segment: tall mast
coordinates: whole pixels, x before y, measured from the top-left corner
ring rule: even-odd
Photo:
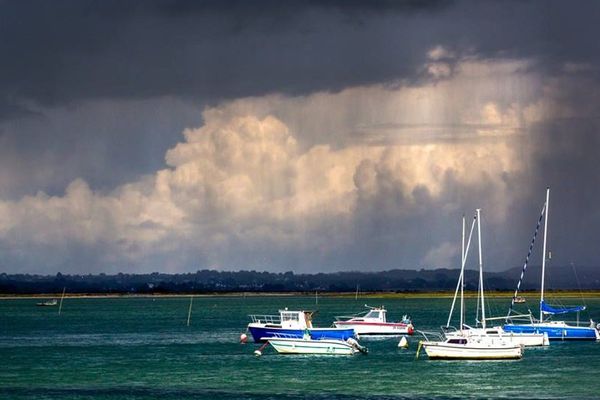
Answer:
[[[63,290],[59,306],[58,315],[60,316],[61,314],[62,306],[65,295],[66,289],[66,285],[63,289]]]
[[[464,273],[461,272],[460,279],[461,300],[460,311],[460,323],[459,328],[461,332],[463,328],[464,318]],[[465,234],[466,226],[465,217],[463,213],[462,224],[462,237],[461,260],[461,267],[465,264]]]
[[[545,215],[544,230],[543,253],[542,266],[541,283],[540,306],[540,322],[543,322],[542,302],[544,301],[544,295],[545,273],[546,254],[547,236],[548,217],[549,209],[549,192],[551,188],[547,187],[545,207]]]
[[[193,295],[191,295],[190,298],[190,302],[188,312],[187,322],[187,326],[190,326],[190,322],[192,311],[193,299]]]
[[[465,257],[461,261],[461,269],[455,292],[450,310],[446,327],[449,327],[452,317],[455,305],[458,295],[460,286],[463,281],[465,264],[468,253],[470,247],[471,239],[475,224],[476,217],[474,217],[470,230],[465,250]]]
[[[483,273],[482,260],[482,253],[481,230],[481,226],[480,209],[477,209],[478,234],[479,256],[479,277],[480,283],[479,281],[481,301],[482,323],[482,328],[485,330],[486,326],[485,305],[484,300]]]

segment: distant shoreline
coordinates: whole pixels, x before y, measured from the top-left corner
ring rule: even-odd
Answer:
[[[275,297],[314,297],[316,292],[243,292],[217,293],[189,293],[165,294],[161,293],[143,294],[121,293],[66,293],[64,298],[183,298],[192,296],[197,297],[264,297],[268,296]],[[454,292],[442,291],[424,291],[422,292],[407,292],[403,293],[389,292],[377,292],[359,293],[358,297],[363,299],[374,298],[396,299],[440,298],[450,298],[454,297]],[[600,290],[586,291],[557,290],[545,292],[550,295],[568,298],[600,298]],[[60,298],[63,293],[41,293],[37,294],[0,294],[0,300],[27,299]],[[318,292],[318,297],[339,298],[352,298],[356,297],[356,292]],[[485,294],[487,298],[509,298],[513,296],[514,291],[492,291]],[[539,298],[539,292],[523,292],[520,296],[530,298],[532,302]],[[478,293],[474,291],[464,292],[466,298],[476,298]]]

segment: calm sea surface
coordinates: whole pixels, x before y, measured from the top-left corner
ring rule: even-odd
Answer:
[[[568,343],[553,342],[549,348],[527,349],[523,360],[498,362],[430,361],[423,355],[415,361],[418,338],[411,338],[409,350],[397,349],[398,338],[363,341],[370,349],[370,355],[342,356],[281,356],[269,347],[259,359],[252,355],[258,345],[238,343],[239,335],[244,332],[250,313],[265,314],[276,313],[279,308],[302,309],[319,309],[314,325],[329,327],[335,316],[360,311],[365,301],[372,305],[385,305],[392,320],[409,313],[418,329],[433,330],[446,322],[450,299],[363,299],[319,298],[317,306],[313,297],[266,297],[195,297],[190,327],[185,326],[190,298],[65,299],[61,316],[57,315],[58,307],[35,307],[36,299],[0,300],[0,399],[304,399],[487,398],[600,398],[600,343],[590,342]],[[600,321],[600,300],[589,298],[586,302],[594,320]],[[506,311],[507,300],[491,300],[490,308],[499,316]]]

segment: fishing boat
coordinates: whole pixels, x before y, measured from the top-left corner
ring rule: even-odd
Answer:
[[[306,332],[301,338],[291,337],[286,337],[282,334],[275,337],[264,338],[279,354],[312,354],[335,355],[352,355],[360,352],[366,354],[368,353],[367,348],[362,346],[353,338],[349,338],[345,340],[333,339],[312,339],[310,333]]]
[[[361,336],[367,336],[386,335],[390,336],[411,335],[414,333],[414,328],[409,317],[405,314],[400,322],[387,322],[387,311],[383,306],[379,307],[371,307],[365,304],[368,310],[352,316],[337,316],[333,326],[340,328],[353,328],[355,333]]]
[[[312,324],[312,317],[315,312],[307,311],[294,311],[286,309],[279,311],[279,315],[250,315],[251,321],[247,327],[251,334],[255,342],[263,342],[268,339],[274,337],[302,338],[306,330],[309,330],[311,339],[336,339],[345,341],[349,338],[354,337],[354,330],[350,328],[315,328]]]
[[[41,302],[36,303],[36,306],[56,306],[58,303],[59,302],[55,299],[50,299],[52,300],[48,300]]]
[[[596,327],[591,319],[589,326],[584,326],[579,324],[579,313],[587,308],[581,305],[565,307],[554,306],[547,304],[544,297],[547,244],[547,234],[548,224],[550,188],[546,189],[546,200],[542,208],[523,268],[506,319],[506,323],[503,327],[505,331],[517,333],[545,333],[550,340],[600,340],[600,324]],[[536,319],[531,312],[524,314],[513,314],[517,296],[525,273],[540,226],[542,222],[542,217],[544,220],[544,231],[540,297],[539,315],[539,319]],[[560,321],[552,320],[552,316],[567,314],[570,313],[576,313],[577,317],[576,326],[566,321]]]
[[[461,270],[444,333],[445,339],[434,341],[428,339],[424,332],[426,341],[420,342],[417,357],[422,346],[430,359],[454,359],[473,360],[496,359],[517,359],[523,356],[523,344],[508,341],[503,336],[498,334],[488,335],[486,330],[485,303],[483,287],[483,268],[481,246],[481,239],[480,210],[478,209],[472,223],[467,244],[465,249],[465,222],[463,217],[462,243]],[[469,334],[464,323],[464,271],[473,232],[475,225],[477,221],[479,248],[479,286],[478,301],[481,307],[481,329],[478,330],[478,334]],[[448,333],[456,301],[460,290],[460,327],[455,333]]]

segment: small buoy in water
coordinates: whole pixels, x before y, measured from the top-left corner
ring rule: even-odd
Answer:
[[[399,348],[408,348],[409,344],[408,341],[405,336],[402,336],[402,337],[399,342],[398,345]]]
[[[259,350],[255,350],[254,353],[254,354],[256,357],[260,357],[262,354],[263,353]]]
[[[243,332],[240,336],[240,343],[245,344],[247,341],[247,335],[244,333]]]

